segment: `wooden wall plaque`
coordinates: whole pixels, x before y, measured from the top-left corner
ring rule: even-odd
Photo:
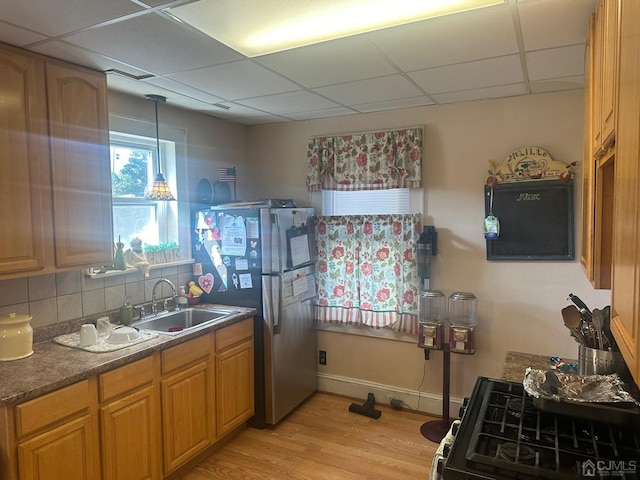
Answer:
[[[493,213],[500,221],[500,233],[497,239],[486,241],[487,260],[518,260],[522,261],[545,260],[574,260],[574,219],[573,180],[565,183],[558,180],[530,181],[515,183],[496,184],[492,187],[485,184],[484,190],[485,200],[485,216],[490,214],[491,188],[493,188]]]

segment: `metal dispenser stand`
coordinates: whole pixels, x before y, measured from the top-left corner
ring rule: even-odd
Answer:
[[[442,419],[426,422],[419,428],[422,436],[434,442],[439,443],[449,430],[451,422],[449,415],[450,377],[450,355],[449,344],[441,340],[441,344],[440,348],[443,352],[443,408]],[[437,234],[433,226],[424,226],[423,230],[417,243],[417,264],[418,276],[420,280],[420,290],[421,298],[423,292],[427,292],[430,288],[431,264],[431,257],[436,254],[437,248]],[[424,350],[425,361],[429,359],[430,348],[420,345]]]
[[[447,433],[452,423],[449,415],[450,401],[450,353],[471,354],[475,353],[475,335],[474,330],[476,323],[476,312],[477,298],[470,292],[455,292],[450,295],[448,302],[449,337],[447,342],[442,342],[443,360],[443,408],[442,419],[428,422],[421,426],[421,434],[426,438],[436,443],[440,443]],[[466,320],[460,323],[460,319]]]

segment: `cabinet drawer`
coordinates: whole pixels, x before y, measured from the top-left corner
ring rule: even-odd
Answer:
[[[88,408],[91,394],[88,379],[37,398],[19,405],[15,408],[16,416],[16,424],[17,434],[19,438],[29,434]]]
[[[153,355],[140,360],[113,370],[104,374],[99,376],[99,386],[100,402],[108,401],[120,395],[137,389],[153,382],[154,371],[153,366]]]
[[[184,343],[168,349],[162,352],[162,374],[165,374],[192,363],[199,359],[208,356],[211,351],[211,335],[207,334],[192,340],[188,341]]]
[[[253,318],[249,318],[234,324],[216,331],[215,335],[216,353],[224,350],[253,335]]]

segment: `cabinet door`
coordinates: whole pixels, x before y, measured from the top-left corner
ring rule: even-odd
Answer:
[[[625,360],[636,382],[640,383],[640,249],[640,112],[640,102],[640,3],[636,0],[623,0],[621,4],[620,43],[620,75],[618,117],[616,136],[616,155],[613,234],[614,238],[612,292],[612,321],[611,328]]]
[[[594,248],[594,222],[595,166],[591,146],[593,124],[592,120],[593,98],[593,88],[592,84],[593,76],[593,39],[594,17],[592,14],[590,20],[584,59],[583,121],[583,146],[582,183],[582,220],[581,253],[580,260],[589,281],[593,282],[594,276],[593,268]]]
[[[217,430],[218,436],[222,436],[247,420],[254,414],[254,363],[253,340],[249,340],[217,355],[216,360],[216,412]]]
[[[209,360],[197,364],[185,370],[168,377],[162,381],[162,404],[164,459],[164,469],[166,474],[182,465],[214,441],[215,429],[214,413],[212,408],[213,402],[213,374]]]
[[[3,102],[0,112],[0,203],[0,274],[43,270],[47,262],[52,262],[53,249],[49,159],[47,140],[48,132],[44,77],[44,64],[38,59],[15,51],[9,47],[0,46],[0,99],[11,99]]]
[[[156,396],[154,386],[150,386],[110,403],[100,409],[101,429],[102,462],[103,480],[152,480],[160,478],[159,459],[160,451],[158,433],[158,419],[156,405]]]
[[[601,139],[604,149],[613,142],[615,129],[617,98],[618,76],[619,20],[619,0],[603,0],[603,7],[601,13],[604,15],[602,25],[602,40],[603,44],[602,55],[602,82],[601,131]]]
[[[20,480],[94,480],[100,478],[98,452],[90,416],[82,416],[59,427],[45,432],[32,439],[19,444],[18,449]]]
[[[106,80],[104,74],[47,62],[46,73],[50,130],[53,200],[56,240],[55,244],[56,266],[63,267],[111,264],[113,257],[113,238],[111,202],[111,191]]]
[[[602,42],[604,27],[603,28],[604,16],[604,6],[602,0],[598,0],[595,15],[592,46],[593,50],[593,76],[591,80],[591,86],[593,89],[593,96],[592,117],[593,121],[592,134],[592,152],[595,157],[602,153],[601,121],[602,117],[602,95],[603,85],[602,81],[603,51],[603,42]]]

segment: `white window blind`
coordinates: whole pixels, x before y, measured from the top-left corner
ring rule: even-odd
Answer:
[[[406,188],[399,189],[366,190],[350,191],[322,190],[322,209],[323,215],[331,216],[344,215],[375,214],[406,214],[410,213],[410,190]]]

